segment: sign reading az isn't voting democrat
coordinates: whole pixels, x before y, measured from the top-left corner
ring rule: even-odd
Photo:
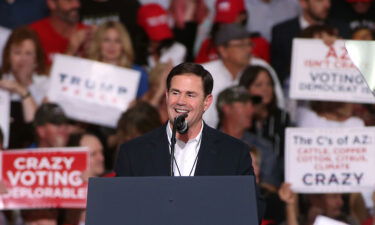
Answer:
[[[115,127],[122,112],[125,111],[129,103],[135,99],[140,79],[140,72],[95,61],[69,56],[56,54],[54,58],[51,74],[51,85],[49,89],[48,96],[49,101],[58,103],[64,110],[68,117],[81,121],[112,127]]]
[[[42,208],[86,208],[87,182],[83,180],[82,174],[88,168],[88,152],[87,148],[66,148],[62,149],[56,148],[40,148],[42,149],[4,151],[0,153],[0,171],[0,180],[6,185],[7,193],[0,195],[0,209]]]
[[[286,181],[292,184],[292,188],[295,192],[306,193],[331,193],[356,192],[364,190],[373,190],[375,186],[375,127],[367,127],[365,128],[288,128],[286,129],[285,167]]]
[[[361,74],[350,58],[345,47],[345,40],[336,40],[333,45],[327,46],[322,40],[310,39],[297,39],[293,39],[292,62],[291,69],[290,92],[290,97],[294,99],[311,100],[319,100],[349,102],[374,103],[375,99]]]

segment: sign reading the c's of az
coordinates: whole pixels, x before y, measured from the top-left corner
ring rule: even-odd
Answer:
[[[375,186],[375,127],[368,127],[364,128],[288,128],[286,132],[286,154],[285,167],[286,181],[292,184],[292,188],[295,192],[304,193],[331,193],[356,192],[366,190],[373,190]]]

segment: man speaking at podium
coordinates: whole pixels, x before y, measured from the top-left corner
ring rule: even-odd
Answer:
[[[115,170],[117,176],[170,176],[170,141],[172,134],[173,125],[175,118],[183,114],[187,114],[186,120],[188,127],[187,132],[183,134],[177,133],[176,137],[177,141],[175,147],[175,160],[173,164],[174,176],[226,175],[254,175],[249,152],[249,147],[241,141],[222,133],[217,130],[210,127],[204,123],[202,117],[204,112],[210,107],[212,100],[213,79],[210,73],[200,65],[192,63],[182,63],[172,69],[167,78],[167,88],[166,99],[169,122],[165,125],[140,137],[125,143],[120,148],[116,165]]]
[[[248,146],[240,140],[236,139],[214,129],[205,124],[202,118],[203,113],[210,107],[212,100],[213,79],[210,73],[200,65],[192,63],[182,63],[172,69],[167,78],[167,88],[166,99],[169,122],[165,125],[150,132],[142,136],[125,143],[120,148],[115,168],[116,176],[169,176],[172,174],[175,176],[211,176],[224,175],[228,176],[235,175],[254,175]],[[170,143],[175,129],[178,131],[176,135],[176,145]],[[171,151],[173,147],[175,149],[173,165],[171,167]],[[179,120],[186,121],[176,127]]]

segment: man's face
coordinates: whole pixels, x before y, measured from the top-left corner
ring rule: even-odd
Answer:
[[[201,123],[202,115],[208,108],[212,102],[212,95],[205,96],[203,87],[203,83],[202,78],[194,74],[190,73],[185,73],[187,74],[177,75],[172,78],[169,91],[167,89],[166,97],[167,109],[170,122],[173,123],[174,118],[184,113],[188,113],[187,121],[190,128],[195,127]]]
[[[355,12],[359,14],[364,14],[368,12],[370,8],[373,3],[372,1],[370,2],[355,2],[351,3],[351,5]]]
[[[53,13],[58,17],[65,22],[73,24],[77,23],[79,20],[79,16],[80,0],[49,0],[49,4],[48,4],[51,11]]]
[[[252,103],[249,101],[245,101],[247,102],[236,102],[229,104],[224,105],[223,107],[225,108],[224,111],[226,119],[227,119],[233,124],[244,129],[246,129],[250,128],[252,124],[252,120],[254,112],[254,108]]]
[[[98,176],[104,173],[104,164],[103,147],[100,141],[97,137],[90,135],[86,135],[81,139],[80,146],[88,147],[89,149],[89,176]]]
[[[302,7],[303,9],[313,20],[318,21],[324,21],[328,16],[331,5],[331,1],[329,0],[301,0]]]
[[[60,125],[50,123],[46,123],[46,124],[37,127],[37,131],[39,140],[39,143],[41,143],[46,146],[42,146],[44,147],[62,147],[66,146],[69,135],[68,130],[68,126],[65,124],[58,124]]]
[[[243,67],[248,66],[251,55],[252,49],[251,42],[249,38],[245,38],[243,39],[233,40],[229,41],[226,45],[221,46],[220,45],[218,49],[221,57],[224,62],[225,63],[229,63],[237,67]]]

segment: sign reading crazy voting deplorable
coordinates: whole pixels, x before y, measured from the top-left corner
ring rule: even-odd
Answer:
[[[354,192],[370,190],[374,190],[375,184],[375,127],[368,127],[364,128],[286,128],[285,168],[286,182],[290,183],[293,190],[300,193],[335,193]]]
[[[9,132],[10,112],[10,97],[9,92],[4,90],[0,89],[0,128],[3,133],[4,138],[2,143],[4,148],[7,147],[9,136]]]
[[[322,40],[314,39],[297,39],[293,39],[292,62],[291,69],[290,92],[290,97],[294,99],[309,100],[338,101],[344,102],[375,103],[375,100],[363,77],[355,65],[350,58],[346,49],[344,40],[336,40],[333,45],[326,45]]]
[[[48,94],[49,101],[57,103],[62,107],[69,118],[90,123],[111,127],[115,127],[122,112],[125,111],[129,103],[135,99],[140,79],[140,72],[95,61],[70,56],[60,55],[55,55],[51,72],[51,83]]]
[[[0,209],[44,208],[86,208],[87,182],[83,180],[83,172],[87,170],[88,164],[88,152],[87,148],[40,148],[42,149],[4,151],[0,153],[0,176],[0,180],[6,185],[7,193],[0,195]]]

